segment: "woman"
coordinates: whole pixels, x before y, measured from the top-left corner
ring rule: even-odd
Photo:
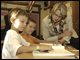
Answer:
[[[56,3],[53,7],[51,13],[43,19],[43,27],[42,25],[43,29],[42,32],[43,30],[43,36],[44,40],[50,41],[51,42],[55,42],[57,44],[63,44],[67,43],[70,44],[70,42],[72,46],[73,45],[76,49],[75,45],[76,43],[78,47],[76,48],[79,48],[78,44],[79,46],[79,42],[76,42],[74,45],[72,41],[79,41],[77,33],[75,31],[72,26],[72,19],[71,15],[67,12],[67,8],[64,4],[60,3]],[[78,40],[75,40],[76,39]]]

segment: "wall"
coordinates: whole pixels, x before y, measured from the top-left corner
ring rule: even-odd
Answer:
[[[42,36],[42,21],[45,16],[49,14],[49,9],[45,10],[44,11],[45,6],[44,5],[44,1],[36,1],[35,4],[41,5],[41,9],[40,18],[40,33]],[[9,8],[17,8],[15,7],[21,8],[25,10],[28,10],[27,6],[28,8],[28,6],[21,5],[11,4],[4,3],[0,6],[2,7]],[[38,8],[34,7],[33,7],[32,11],[38,11]],[[28,1],[13,1],[16,2],[28,3]],[[39,27],[39,26],[38,25],[38,27]]]
[[[51,9],[44,10],[44,8],[46,8],[44,5],[44,2],[42,2],[41,7],[42,8],[41,11],[41,20],[40,24],[41,22],[40,27],[40,34],[42,35],[43,34],[42,31],[42,20],[49,14],[50,10]],[[48,6],[47,7],[49,6],[50,4],[49,5],[50,0],[49,2],[48,0]]]
[[[17,8],[17,7],[25,10],[28,10],[28,5],[26,6],[26,5],[10,4],[8,3],[9,1],[7,3],[4,3],[3,1],[1,5],[1,8],[8,8],[9,9],[9,8]],[[32,13],[32,14],[30,14],[32,18],[32,15],[35,15],[36,17],[33,16],[33,19],[35,19],[35,20],[37,21],[37,28],[36,29],[37,29],[37,34],[39,34],[39,13]],[[28,3],[29,1],[13,1],[14,2],[16,3],[16,2],[18,3],[18,2],[21,3],[22,2],[22,3]],[[38,7],[33,7],[32,11],[38,11]],[[38,5],[42,3],[37,3],[37,1],[36,2]],[[1,19],[2,23],[4,22]],[[36,20],[36,17],[37,17],[37,20]],[[4,28],[5,28],[5,25],[4,25]],[[6,10],[4,10],[5,12]],[[12,1],[11,2],[12,2]],[[1,14],[2,15],[2,14]],[[38,20],[38,21],[37,20]],[[1,25],[2,26],[2,25]]]

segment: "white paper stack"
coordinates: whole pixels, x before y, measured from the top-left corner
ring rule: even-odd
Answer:
[[[35,51],[32,52],[33,56],[75,56],[75,54],[71,52],[66,50],[65,47],[60,45],[61,46],[55,46],[51,45],[53,49],[53,50],[47,52]]]

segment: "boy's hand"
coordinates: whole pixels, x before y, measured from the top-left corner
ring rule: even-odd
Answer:
[[[47,51],[53,50],[51,46],[47,45],[41,45],[43,46],[39,46],[41,51],[42,51],[49,50]]]

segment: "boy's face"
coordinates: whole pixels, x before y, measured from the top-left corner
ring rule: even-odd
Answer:
[[[28,34],[32,34],[32,33],[35,29],[36,28],[36,24],[33,22],[29,21],[29,23],[26,27],[26,33]]]
[[[19,31],[23,31],[23,30],[26,26],[26,24],[28,20],[29,19],[25,16],[18,16],[15,21],[14,25],[17,30]]]

